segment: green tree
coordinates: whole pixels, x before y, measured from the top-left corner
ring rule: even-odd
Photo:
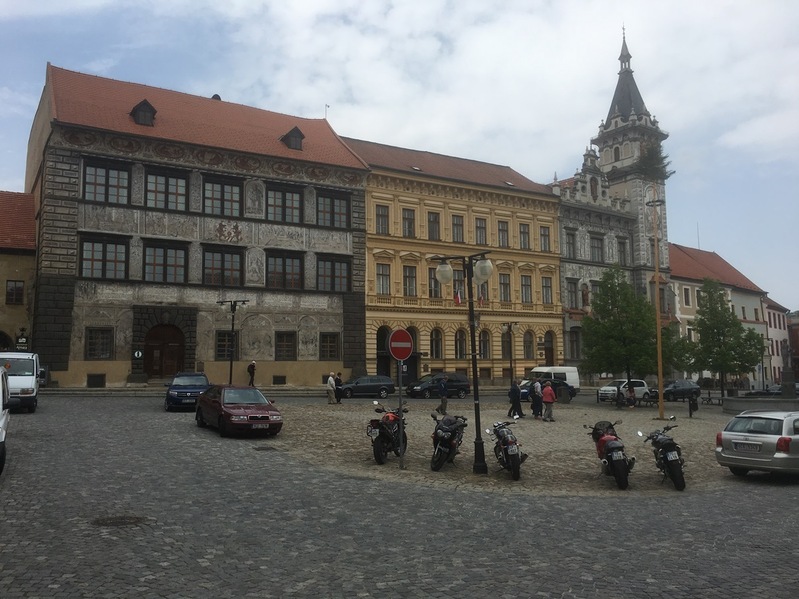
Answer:
[[[628,282],[625,274],[617,265],[605,272],[600,282],[600,286],[591,303],[591,314],[583,319],[584,358],[581,366],[592,372],[624,372],[629,380],[635,374],[641,376],[651,373],[656,366],[655,312],[653,307],[644,296],[637,295],[632,285]]]
[[[642,143],[640,157],[636,164],[637,171],[639,172],[644,180],[652,182],[664,182],[676,172],[668,169],[671,163],[668,156],[663,153],[661,144],[653,140]]]
[[[694,367],[698,370],[707,370],[718,374],[723,395],[727,375],[751,372],[761,360],[763,349],[762,339],[754,330],[745,328],[730,308],[725,292],[718,281],[705,278],[701,291],[701,300],[698,305],[694,328],[698,335],[694,353]]]
[[[664,367],[668,367],[669,371],[683,371],[692,372],[696,370],[693,365],[694,347],[694,343],[685,336],[680,335],[679,325],[676,322],[662,327],[662,351]]]

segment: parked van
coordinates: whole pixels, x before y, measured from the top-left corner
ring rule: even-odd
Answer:
[[[45,375],[40,366],[38,354],[25,352],[1,352],[0,357],[0,366],[4,367],[8,376],[10,401],[10,409],[23,408],[32,413],[36,411],[40,383],[42,383]]]
[[[6,446],[5,442],[8,429],[9,419],[9,391],[7,374],[4,367],[0,365],[0,475],[4,467],[6,456]]]
[[[575,392],[580,392],[580,380],[578,371],[576,367],[562,366],[540,366],[531,369],[528,378],[531,379],[539,378],[543,380],[550,379],[556,379],[564,381],[574,388]]]

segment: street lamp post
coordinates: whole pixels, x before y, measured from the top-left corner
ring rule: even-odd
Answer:
[[[249,300],[220,300],[216,302],[223,310],[226,305],[229,305],[231,317],[231,328],[228,348],[229,360],[229,385],[232,385],[233,363],[234,359],[235,319],[235,315],[238,308],[247,304]]]
[[[476,325],[473,284],[479,285],[488,280],[493,272],[493,264],[485,257],[488,252],[464,256],[437,256],[432,259],[440,261],[435,274],[437,280],[442,284],[450,284],[453,279],[453,270],[447,261],[452,260],[458,260],[462,262],[466,277],[471,352],[472,380],[474,403],[475,427],[475,444],[473,472],[477,474],[487,474],[488,469],[485,459],[484,443],[481,434],[479,387],[479,380],[477,364]]]
[[[510,367],[510,382],[512,383],[515,377],[514,366],[514,354],[513,347],[514,333],[518,331],[519,326],[518,322],[510,322],[501,324],[501,329],[503,333],[508,335],[508,344]]]
[[[655,290],[656,328],[657,361],[658,377],[658,396],[659,418],[661,419],[665,418],[662,352],[661,310],[660,301],[660,290],[659,247],[658,224],[657,217],[658,207],[665,204],[665,200],[658,199],[656,190],[653,185],[654,199],[646,202],[646,206],[651,207],[653,216],[654,253],[653,257],[654,263]]]

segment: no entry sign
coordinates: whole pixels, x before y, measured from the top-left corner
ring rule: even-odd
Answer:
[[[390,335],[388,341],[388,350],[394,359],[399,361],[403,361],[409,358],[413,350],[413,342],[410,333],[404,329],[396,329]]]

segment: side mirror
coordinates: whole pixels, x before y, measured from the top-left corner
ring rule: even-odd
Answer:
[[[379,406],[379,402],[377,400],[373,400],[373,405],[377,406],[378,404]]]
[[[485,429],[485,431],[487,434],[491,434],[491,430],[489,429]]]
[[[673,415],[668,418],[669,421],[674,421],[676,420],[676,416]]]

